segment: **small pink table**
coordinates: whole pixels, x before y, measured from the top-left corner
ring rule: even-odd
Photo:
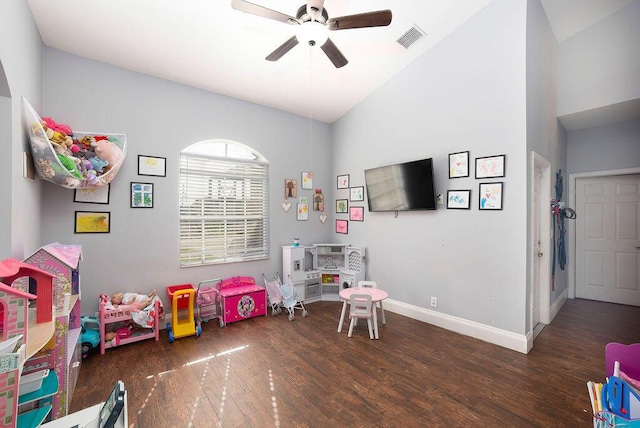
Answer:
[[[366,294],[371,295],[374,308],[373,312],[374,334],[375,339],[379,339],[379,336],[377,322],[377,314],[376,303],[385,299],[388,297],[388,293],[380,289],[374,288],[346,288],[340,291],[339,295],[343,300],[343,306],[337,331],[340,333],[342,329],[348,303],[352,294]],[[383,324],[387,323],[383,315]]]

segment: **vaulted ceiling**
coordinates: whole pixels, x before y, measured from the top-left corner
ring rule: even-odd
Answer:
[[[346,66],[337,69],[320,48],[299,44],[276,61],[266,61],[265,57],[293,36],[297,26],[234,9],[231,0],[192,0],[188,2],[171,0],[28,0],[44,44],[60,50],[146,74],[323,121],[331,124],[401,70],[494,0],[371,0],[365,1],[325,0],[323,5],[329,18],[389,9],[392,13],[392,20],[389,26],[331,31],[329,37],[349,62]],[[561,41],[623,7],[633,0],[541,0],[557,38]],[[304,0],[252,0],[256,5],[294,17],[298,9],[305,4]],[[397,41],[408,31],[421,37],[407,48]]]

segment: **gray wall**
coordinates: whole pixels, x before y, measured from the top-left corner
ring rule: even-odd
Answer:
[[[342,242],[367,244],[369,258],[368,277],[379,282],[392,299],[428,309],[431,295],[439,298],[437,311],[519,334],[526,333],[526,177],[527,173],[526,132],[526,68],[525,48],[526,2],[499,0],[489,5],[443,41],[417,60],[333,125],[334,174],[350,173],[352,186],[364,185],[363,170],[391,163],[430,157],[434,159],[437,192],[446,195],[447,189],[472,189],[472,210],[446,210],[443,205],[431,212],[401,212],[396,219],[392,213],[365,213],[364,223],[349,223],[349,235],[340,237]],[[504,210],[490,212],[478,210],[478,184],[487,181],[504,181]],[[493,180],[474,180],[474,157],[506,154],[506,177]],[[448,153],[469,150],[471,158],[471,178],[448,179]],[[347,192],[335,191],[338,197],[347,197]]]
[[[0,217],[0,258],[12,257],[21,260],[40,246],[41,240],[40,200],[40,182],[23,178],[22,171],[23,153],[28,150],[28,140],[21,119],[22,104],[21,97],[26,97],[36,106],[42,106],[42,45],[40,37],[27,2],[21,1],[0,1],[0,16],[4,17],[0,30],[0,66],[3,70],[4,76],[0,83],[4,88],[0,89],[0,133],[2,144],[5,148],[4,155],[0,160],[0,174],[3,184],[0,188],[0,196],[3,202],[3,208]]]
[[[555,173],[561,168],[565,179],[564,183],[568,184],[566,169],[567,156],[566,137],[566,132],[557,119],[557,89],[556,85],[557,43],[545,13],[539,0],[529,0],[527,11],[527,153],[534,151],[551,163],[551,175],[550,194],[554,197]],[[555,286],[550,296],[550,303],[554,302],[567,288],[567,272],[556,267]],[[553,240],[549,240],[549,247],[545,250],[547,254],[553,254]],[[568,197],[568,186],[565,184],[563,201]],[[532,284],[528,284],[529,296],[532,296]],[[531,212],[529,212],[527,224],[531,224]],[[528,254],[527,261],[531,263],[532,255]],[[529,179],[527,189],[533,189]],[[530,253],[533,247],[529,245],[527,249]],[[527,242],[531,242],[530,236]],[[550,271],[547,276],[551,277]]]
[[[568,173],[580,173],[633,168],[640,168],[640,119],[628,121],[571,132],[568,135]]]
[[[285,213],[280,205],[284,200],[284,181],[288,178],[300,180],[302,171],[314,171],[314,188],[331,189],[335,186],[335,177],[328,175],[332,157],[330,127],[326,124],[313,122],[313,148],[309,139],[309,123],[308,119],[133,72],[47,48],[45,52],[45,113],[59,122],[71,124],[77,131],[127,133],[127,160],[111,184],[110,205],[73,203],[73,191],[48,183],[43,183],[42,242],[78,243],[83,245],[84,260],[82,269],[83,313],[89,314],[97,310],[97,296],[102,293],[110,294],[117,291],[149,291],[156,288],[169,310],[166,286],[187,283],[197,284],[206,279],[250,274],[260,280],[263,273],[271,277],[282,270],[281,245],[290,245],[294,237],[300,237],[303,243],[330,241],[333,221],[321,224],[318,212],[311,212],[309,221],[296,221],[295,208]],[[270,161],[271,259],[264,261],[186,268],[179,268],[178,165],[180,150],[196,142],[213,138],[231,139],[254,148]],[[78,210],[111,211],[111,234],[74,234],[73,213]],[[130,209],[129,190],[131,180],[154,184],[154,209]],[[167,157],[167,177],[137,176],[137,155]],[[298,195],[311,198],[313,190],[300,190]]]
[[[640,0],[636,0],[617,12],[559,44],[558,67],[558,117],[640,98],[640,55],[638,55],[638,42],[640,38],[640,26],[637,21],[640,14]]]

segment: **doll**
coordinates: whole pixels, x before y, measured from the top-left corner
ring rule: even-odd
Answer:
[[[151,304],[156,294],[155,288],[152,292],[147,295],[136,293],[115,293],[111,298],[111,303],[115,309],[121,305],[132,306],[138,309],[142,309]]]

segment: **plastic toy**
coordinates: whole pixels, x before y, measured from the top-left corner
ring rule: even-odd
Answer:
[[[170,343],[173,343],[174,339],[192,335],[200,336],[202,331],[200,324],[196,322],[194,311],[194,307],[196,291],[191,284],[178,286],[170,286],[166,288],[171,301],[172,315],[172,321],[166,325]]]
[[[98,318],[93,316],[81,316],[81,335],[82,357],[86,358],[89,352],[99,347],[100,343],[100,324]]]

